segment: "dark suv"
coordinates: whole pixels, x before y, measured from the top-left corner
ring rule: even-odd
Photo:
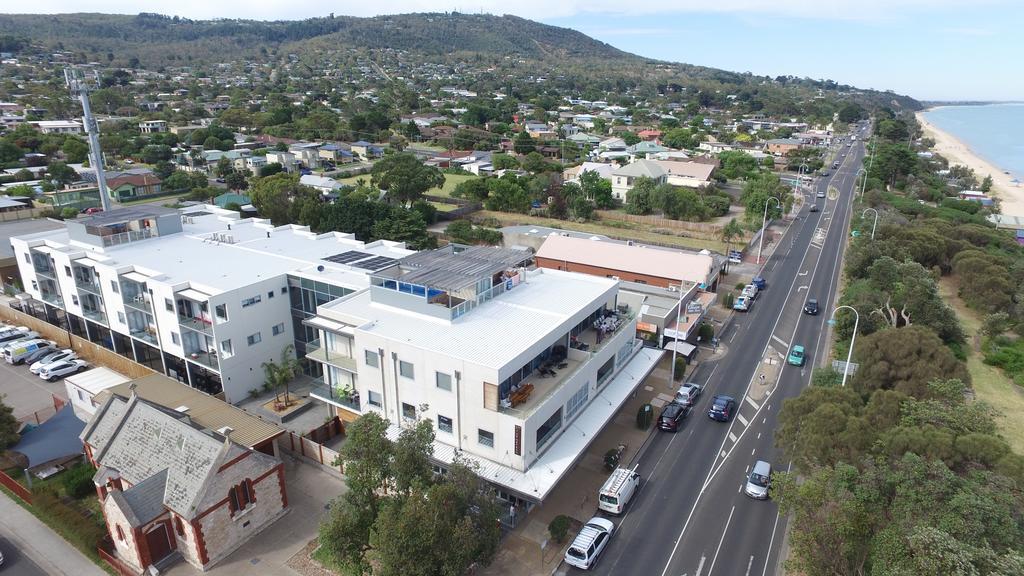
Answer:
[[[813,298],[807,300],[803,309],[804,313],[811,315],[817,315],[819,311],[818,300]]]
[[[709,418],[721,422],[728,422],[732,417],[736,409],[736,401],[732,397],[724,395],[717,395],[713,398],[711,406],[708,411]]]
[[[686,417],[689,413],[691,408],[680,403],[672,402],[665,406],[658,420],[658,425],[659,429],[671,432],[675,432],[679,430]]]

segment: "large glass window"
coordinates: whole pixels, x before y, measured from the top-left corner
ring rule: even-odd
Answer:
[[[486,431],[482,429],[478,429],[478,443],[484,446],[493,447],[494,445],[494,436],[492,432]]]
[[[567,401],[565,411],[566,409],[566,417],[570,418],[586,404],[589,396],[589,380]]]
[[[452,379],[451,375],[440,372],[436,372],[436,383],[437,387],[446,390],[450,391],[452,388]]]
[[[449,434],[453,432],[453,421],[449,418],[445,416],[439,415],[437,416],[438,424],[438,429],[443,432],[449,433]]]
[[[371,366],[375,368],[379,368],[379,358],[378,354],[374,351],[370,350],[364,350],[365,359],[365,363],[369,366]]]
[[[373,406],[380,408],[382,405],[382,395],[378,392],[372,390],[368,390],[368,403]]]
[[[414,367],[412,363],[399,360],[399,371],[401,376],[406,378],[413,379],[414,377]]]
[[[406,403],[402,403],[402,414],[403,418],[413,420],[416,418],[416,409],[413,405]]]
[[[560,428],[562,424],[562,409],[560,406],[553,415],[537,429],[536,436],[536,445],[539,450],[545,443],[551,439]]]

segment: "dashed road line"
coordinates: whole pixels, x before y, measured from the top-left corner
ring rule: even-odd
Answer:
[[[743,426],[747,426],[748,424],[748,420],[741,415],[743,414],[737,413],[737,420],[740,421]]]
[[[759,410],[761,408],[760,407],[755,401],[754,402],[750,396],[745,396],[745,401],[752,406],[755,410]]]
[[[772,338],[781,344],[784,348],[788,348],[789,344],[783,340],[778,336],[773,334]]]
[[[735,443],[736,442],[738,438],[735,433],[731,432],[730,432],[728,436],[731,442]]]

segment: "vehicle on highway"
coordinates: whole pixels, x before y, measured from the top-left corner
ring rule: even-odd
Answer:
[[[712,404],[708,411],[709,418],[721,422],[728,422],[731,418],[736,409],[736,401],[732,397],[725,395],[715,395],[712,401]]]
[[[806,359],[805,354],[805,348],[801,345],[794,345],[791,349],[787,357],[788,364],[800,367],[804,365]]]
[[[752,301],[746,296],[740,295],[742,296],[737,297],[733,305],[733,309],[737,311],[749,311]]]
[[[614,524],[609,520],[599,517],[593,517],[584,525],[566,552],[564,557],[566,564],[582,569],[587,570],[594,566],[600,555],[607,546],[614,530]]]
[[[817,198],[825,198],[826,196],[826,191],[824,190],[819,190],[817,193]]]
[[[829,176],[830,175],[830,171],[826,169],[822,169],[820,172],[820,176],[825,177]]]
[[[759,291],[756,285],[751,284],[747,284],[742,291],[742,296],[746,296],[748,298],[752,301],[756,300]]]
[[[767,285],[766,279],[761,276],[755,276],[750,283],[756,286],[759,291],[765,289]]]
[[[818,210],[818,208],[816,204],[811,204],[809,207],[809,212],[817,212]]]
[[[10,364],[20,364],[30,355],[37,350],[49,346],[53,346],[54,342],[38,338],[18,342],[16,345],[6,347],[3,352],[5,361]]]
[[[677,432],[681,427],[684,420],[689,414],[692,407],[674,402],[670,402],[663,409],[658,419],[658,428],[665,431],[672,432]]]
[[[35,351],[25,357],[22,361],[27,365],[31,365],[41,358],[53,352],[58,350],[56,344],[51,342],[49,344],[39,348]]]
[[[677,392],[673,400],[673,402],[692,407],[703,392],[703,386],[692,382],[684,384]]]
[[[609,477],[599,491],[599,509],[614,514],[620,514],[634,495],[640,484],[640,475],[633,469],[617,468]]]
[[[772,469],[770,463],[764,461],[758,460],[755,464],[747,479],[744,490],[745,494],[751,498],[760,499],[767,499],[769,494],[770,480]]]
[[[832,167],[834,169],[838,169],[840,166],[840,160],[839,162],[838,160],[833,162]]]
[[[103,209],[99,207],[90,207],[82,211],[82,214],[88,215],[92,215],[97,214],[103,212]]]
[[[72,375],[85,370],[89,367],[88,363],[84,360],[76,358],[59,362],[45,367],[39,371],[39,377],[44,380],[49,381],[53,381],[68,375]]]
[[[816,298],[812,298],[807,300],[803,308],[803,313],[810,315],[817,315],[819,311],[819,307],[818,302]]]
[[[39,371],[45,366],[57,362],[78,357],[72,349],[65,349],[63,350],[51,350],[41,358],[38,359],[30,365],[30,372],[38,375]]]

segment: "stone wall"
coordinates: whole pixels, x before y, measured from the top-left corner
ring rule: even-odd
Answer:
[[[116,550],[118,559],[140,572],[142,568],[135,540],[135,534],[128,521],[119,507],[115,505],[113,499],[107,498],[102,504],[102,509],[110,537]],[[124,536],[123,540],[118,536],[118,526]]]

